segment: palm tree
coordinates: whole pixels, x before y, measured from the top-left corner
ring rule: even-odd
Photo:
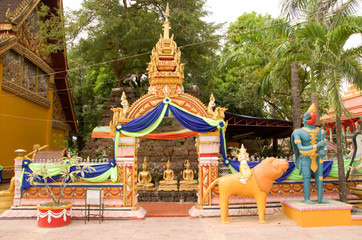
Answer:
[[[350,17],[348,18],[340,19],[338,25],[336,25],[330,29],[324,28],[325,34],[325,40],[317,43],[317,47],[318,62],[321,66],[323,70],[323,78],[325,79],[328,95],[328,101],[330,105],[335,111],[336,115],[337,139],[337,147],[338,169],[339,177],[340,201],[347,202],[346,191],[346,183],[342,150],[342,145],[341,141],[342,137],[341,118],[344,108],[341,94],[342,90],[342,86],[345,79],[351,83],[355,84],[358,88],[362,88],[362,74],[358,58],[362,53],[362,45],[358,46],[358,47],[346,50],[343,47],[350,36],[355,33],[360,33],[362,30],[362,17]]]
[[[343,80],[346,79],[361,88],[362,84],[361,70],[359,64],[358,59],[361,55],[361,46],[347,50],[343,48],[346,42],[352,34],[361,32],[361,17],[352,17],[358,8],[358,0],[351,0],[343,2],[336,0],[285,0],[283,6],[284,12],[287,12],[287,16],[297,18],[299,27],[295,31],[299,61],[309,66],[311,70],[311,84],[313,92],[312,97],[316,102],[316,82],[322,82],[326,88],[328,101],[331,107],[335,109],[336,115],[337,137],[337,149],[340,195],[340,201],[347,201],[346,194],[346,180],[344,174],[344,168],[342,152],[341,135],[341,116],[344,110],[341,94],[342,90]]]
[[[298,64],[296,60],[295,43],[294,30],[295,32],[295,26],[289,23],[284,21],[284,19],[276,19],[271,21],[270,25],[273,26],[272,34],[275,41],[279,42],[279,46],[272,51],[271,58],[265,69],[265,75],[261,82],[257,91],[259,96],[260,96],[264,93],[266,89],[275,87],[280,88],[285,88],[285,82],[281,80],[286,77],[284,76],[290,75],[290,85],[293,110],[292,114],[293,128],[296,129],[301,127],[301,109],[300,104],[301,100],[301,96],[299,83]]]
[[[345,17],[353,16],[357,11],[359,4],[359,0],[350,0],[342,2],[337,0],[284,0],[282,6],[282,13],[289,19],[293,19],[300,23],[301,28],[297,28],[296,31],[302,30],[307,25],[321,24],[329,29],[331,29],[338,24],[339,20]],[[319,65],[315,63],[316,56],[314,55],[315,47],[312,38],[303,38],[297,37],[298,43],[305,42],[299,47],[300,51],[302,48],[308,52],[306,60],[310,70],[310,82],[312,93],[312,103],[315,103],[317,107],[317,125],[319,125],[319,107],[317,93],[317,81],[322,81],[318,74],[321,70]]]

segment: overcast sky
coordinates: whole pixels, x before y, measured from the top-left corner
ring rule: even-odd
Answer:
[[[207,0],[205,7],[207,11],[211,12],[211,15],[204,19],[209,22],[222,23],[226,22],[228,23],[236,21],[238,17],[242,15],[245,12],[250,12],[254,11],[258,13],[265,14],[269,14],[276,19],[280,14],[281,4],[281,0]],[[69,9],[75,10],[80,8],[82,0],[63,0],[63,5],[66,10]],[[351,46],[359,46],[362,42],[362,34],[359,34],[359,36],[355,36],[346,43],[348,49]],[[362,16],[362,6],[359,12]],[[172,9],[170,9],[171,13],[172,15]],[[228,28],[225,26],[225,30]]]
[[[207,0],[205,7],[208,11],[212,13],[207,19],[207,21],[219,23],[226,22],[230,23],[234,21],[241,15],[245,12],[250,12],[254,11],[259,13],[264,14],[268,13],[274,17],[278,17],[280,12],[280,0]],[[79,9],[81,5],[82,0],[63,0],[64,8],[75,9]],[[170,9],[171,13],[172,15],[172,9]]]

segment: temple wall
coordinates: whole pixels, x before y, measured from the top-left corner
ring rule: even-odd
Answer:
[[[0,161],[2,166],[13,166],[14,164],[13,160],[16,155],[15,150],[21,148],[27,150],[28,152],[32,150],[35,143],[42,145],[47,144],[46,139],[47,132],[49,131],[46,124],[44,124],[47,120],[47,113],[48,109],[44,107],[4,90],[0,86],[0,107],[1,111],[0,122],[0,131],[1,135],[0,140],[0,145],[2,150],[0,153]]]
[[[120,107],[122,93],[125,91],[129,105],[136,101],[141,95],[141,93],[136,91],[130,87],[123,87],[121,88],[113,88],[110,94],[109,101],[103,108],[103,112],[101,117],[101,121],[99,126],[108,126],[113,116],[113,112],[110,110],[111,108]],[[113,158],[113,147],[114,143],[112,139],[97,138],[93,138],[88,142],[87,142],[84,148],[80,151],[79,155],[84,158],[88,156],[91,158],[95,158],[97,154],[95,150],[105,150],[108,158],[110,159]]]
[[[186,159],[187,161],[188,159],[191,165],[191,169],[196,170],[195,176],[197,176],[198,164],[198,157],[197,150],[195,144],[195,137],[188,137],[188,138],[173,140],[157,140],[142,138],[140,139],[140,143],[138,151],[138,169],[142,169],[142,165],[145,155],[149,164],[149,171],[155,165],[165,168],[168,159],[170,159],[171,164],[171,168],[174,172],[175,176],[178,180],[182,180],[182,172],[185,168]],[[179,130],[184,128],[179,122],[172,117],[170,118],[165,118],[155,132],[170,132]]]

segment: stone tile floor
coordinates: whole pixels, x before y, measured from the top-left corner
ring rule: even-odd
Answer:
[[[187,217],[188,215],[188,210],[194,206],[195,206],[195,203],[186,203],[160,202],[140,202],[139,205],[147,211],[147,213],[146,217]]]
[[[176,217],[179,216],[185,216],[187,210],[191,208],[190,203],[168,204],[162,203],[163,209],[160,208],[161,204],[157,203],[141,203],[140,205],[148,211],[146,219],[140,220],[105,220],[100,225],[98,220],[92,220],[85,224],[84,220],[73,220],[70,225],[58,228],[41,228],[37,226],[36,219],[10,220],[4,219],[0,219],[0,240],[69,240],[79,240],[90,239],[95,240],[99,239],[103,240],[114,239],[137,240],[208,240],[236,240],[240,239],[265,240],[271,239],[286,240],[297,240],[302,239],[315,240],[338,240],[342,239],[355,240],[362,240],[362,226],[344,226],[303,228],[282,213],[277,213],[267,216],[269,224],[263,225],[258,224],[258,216],[250,216],[234,217],[229,224],[221,224],[219,217],[211,218],[202,218]]]
[[[281,213],[271,215],[267,217],[269,224],[259,225],[257,216],[234,217],[230,224],[225,225],[221,224],[219,218],[201,218],[193,219],[186,217],[152,217],[141,220],[106,220],[101,224],[97,221],[90,221],[85,224],[83,220],[73,220],[70,225],[58,228],[39,228],[36,224],[36,220],[0,220],[0,240],[10,240],[14,239],[19,240],[43,240],[67,240],[100,239],[104,240],[113,239],[142,240],[164,240],[169,239],[178,240],[223,240],[227,239],[234,240],[240,239],[265,240],[271,239],[288,240],[308,239],[329,240],[339,239],[358,240],[362,239],[362,226],[342,226],[310,228],[303,228],[299,226],[292,220]]]

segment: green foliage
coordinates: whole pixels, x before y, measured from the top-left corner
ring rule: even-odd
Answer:
[[[45,55],[49,55],[49,54],[64,50],[66,44],[65,37],[64,21],[63,12],[62,8],[54,8],[52,9],[48,6],[41,2],[37,10],[37,15],[38,19],[37,24],[39,27],[38,38],[42,43],[42,50]]]
[[[155,45],[162,31],[163,16],[167,2],[170,2],[170,15],[169,19],[175,39],[179,46],[200,42],[207,39],[215,38],[215,31],[221,26],[216,26],[212,24],[204,22],[201,18],[209,14],[202,9],[204,2],[200,0],[172,1],[131,1],[85,0],[82,4],[82,9],[71,13],[69,17],[68,28],[70,35],[76,38],[82,33],[86,31],[87,37],[81,37],[78,44],[81,51],[85,53],[84,60],[97,62],[112,61],[108,65],[115,75],[114,77],[118,82],[118,86],[122,86],[124,77],[130,73],[136,73],[140,75],[145,72],[146,64],[149,60],[150,52]],[[208,71],[208,67],[214,57],[214,53],[218,46],[217,42],[212,42],[207,44],[196,45],[182,50],[182,61],[186,63],[186,83],[191,84],[200,84],[207,82]],[[128,58],[135,55],[140,56]]]
[[[63,149],[67,147],[68,140],[64,139],[64,136],[62,134],[58,134],[54,133],[53,136],[53,141],[54,145],[56,145],[58,149]]]
[[[252,13],[246,13],[239,17],[238,20],[230,25],[228,33],[228,39],[220,57],[219,71],[215,75],[212,90],[218,104],[227,107],[229,111],[245,115],[261,117],[269,116],[264,106],[268,103],[277,109],[277,116],[284,119],[289,118],[291,106],[285,99],[289,97],[289,89],[290,85],[288,77],[283,78],[284,84],[281,84],[279,88],[271,87],[257,98],[257,91],[260,83],[269,70],[268,65],[272,58],[271,53],[279,46],[273,37],[272,29],[269,26],[273,20],[270,15],[263,16],[254,12]],[[278,99],[282,99],[279,103]]]
[[[77,149],[80,150],[84,147],[86,141],[90,139],[90,135],[93,129],[98,125],[101,118],[102,111],[102,107],[107,103],[110,92],[113,87],[116,87],[116,83],[114,80],[114,74],[107,65],[97,65],[89,68],[85,68],[82,66],[89,63],[85,61],[83,52],[76,47],[73,47],[68,55],[69,67],[75,70],[68,72],[68,78],[72,92],[74,101],[74,109],[76,117],[78,121],[78,131],[76,135],[77,139]]]
[[[147,64],[150,60],[150,52],[157,42],[162,31],[162,24],[165,20],[164,15],[166,3],[169,2],[170,10],[171,34],[173,33],[178,46],[197,43],[217,37],[215,32],[221,26],[205,22],[201,18],[209,14],[203,10],[204,1],[200,0],[172,1],[124,1],[102,0],[84,0],[80,10],[67,13],[66,29],[70,39],[68,56],[69,66],[73,70],[68,73],[68,77],[74,98],[75,112],[78,121],[79,131],[77,135],[78,149],[82,149],[86,141],[89,140],[92,129],[99,124],[102,108],[106,103],[112,88],[126,84],[123,80],[132,75],[137,76],[138,80],[145,76]],[[182,62],[186,63],[185,70],[185,88],[190,87],[194,84],[198,84],[201,88],[207,84],[211,77],[211,69],[215,65],[215,53],[218,48],[218,41],[182,48]],[[144,93],[145,89],[145,83],[138,85],[132,85],[135,89]]]

